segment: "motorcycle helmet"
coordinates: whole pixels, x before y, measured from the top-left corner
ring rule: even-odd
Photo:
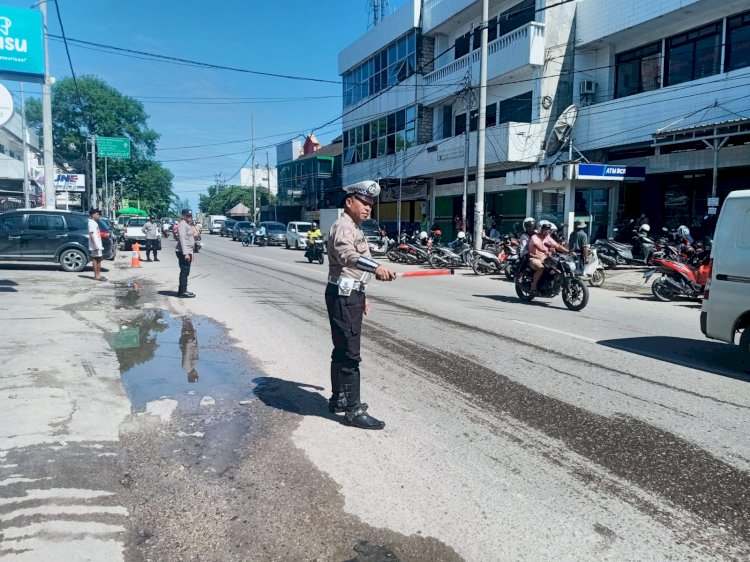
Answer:
[[[528,225],[536,226],[536,222],[534,218],[532,217],[528,217],[524,219],[523,224],[524,228]]]
[[[644,224],[640,226],[640,230],[646,233],[649,233],[650,231],[650,225],[648,224]]]
[[[423,231],[419,233],[419,238],[420,240],[424,240],[428,238],[427,232]]]
[[[465,232],[461,231],[459,231],[457,237],[459,239],[464,239],[466,235]]]
[[[433,231],[435,236],[440,236],[442,235],[442,231],[438,229],[437,229]]]
[[[684,225],[682,225],[677,229],[677,233],[681,238],[686,238],[690,236],[690,231],[688,227]]]
[[[315,230],[319,227],[318,226],[317,222],[313,222],[312,225],[312,229]]]

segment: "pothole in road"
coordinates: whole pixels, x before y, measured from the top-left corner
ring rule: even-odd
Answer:
[[[244,353],[233,345],[220,325],[206,317],[175,317],[163,310],[149,309],[136,319],[122,326],[111,338],[120,366],[122,383],[135,413],[149,413],[171,422],[176,431],[175,440],[164,447],[171,447],[169,455],[183,464],[208,472],[223,474],[236,462],[237,446],[250,429],[247,415],[242,412],[254,397],[253,390],[258,373],[250,369]]]

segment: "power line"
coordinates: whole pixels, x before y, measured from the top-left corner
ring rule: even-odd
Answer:
[[[60,27],[67,57],[72,77],[78,98],[81,111],[84,111],[82,94],[79,89],[76,74],[73,65],[68,45],[68,41],[66,36],[59,6],[58,0],[54,0],[57,17]]]

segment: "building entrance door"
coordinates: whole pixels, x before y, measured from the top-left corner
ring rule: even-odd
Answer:
[[[610,194],[611,190],[607,188],[589,189],[583,189],[577,188],[575,191],[575,221],[584,220],[588,223],[588,231],[590,240],[592,243],[600,238],[606,239],[608,234],[610,215]]]

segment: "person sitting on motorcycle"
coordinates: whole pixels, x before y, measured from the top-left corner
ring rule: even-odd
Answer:
[[[313,222],[310,230],[308,234],[308,240],[310,245],[314,244],[316,238],[322,238],[322,233],[319,228],[317,222]]]
[[[447,244],[447,247],[454,249],[460,249],[467,240],[466,233],[462,231],[459,231],[456,240]]]
[[[532,217],[527,217],[523,222],[524,232],[519,239],[519,258],[523,258],[527,256],[529,252],[529,242],[531,238],[536,232],[536,220]]]
[[[418,240],[419,244],[423,246],[427,246],[429,242],[429,238],[427,233],[425,231],[421,231],[418,236]]]
[[[251,244],[251,245],[255,244],[256,238],[256,237],[260,238],[266,236],[267,233],[265,225],[261,224],[261,226],[252,233]]]
[[[549,235],[552,228],[552,224],[544,220],[540,225],[540,232],[531,236],[528,247],[529,257],[529,264],[534,272],[532,280],[531,290],[532,294],[539,294],[537,286],[545,268],[544,261],[555,251],[563,253],[568,253],[567,249],[553,240]]]

